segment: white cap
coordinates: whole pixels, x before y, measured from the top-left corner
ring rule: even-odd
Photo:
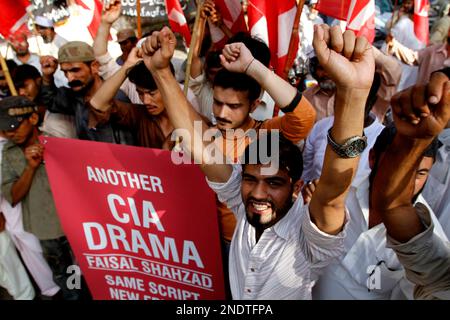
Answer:
[[[45,17],[41,16],[36,16],[35,20],[35,24],[40,26],[49,28],[54,26],[53,21]]]

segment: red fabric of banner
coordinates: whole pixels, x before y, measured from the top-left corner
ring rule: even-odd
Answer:
[[[1,6],[1,12],[2,10],[0,21],[0,33],[3,37],[7,38],[13,33],[11,29],[14,27],[20,27],[20,23],[22,18],[26,17],[27,14],[26,9],[30,4],[29,0],[3,0]],[[26,22],[26,18],[23,22],[24,23]]]
[[[176,165],[173,156],[178,158],[178,154],[160,150],[88,141],[44,137],[40,140],[45,146],[45,164],[57,211],[64,231],[94,299],[147,300],[153,299],[176,300],[224,300],[224,281],[217,213],[214,194],[207,184],[204,175],[197,165],[181,164]]]

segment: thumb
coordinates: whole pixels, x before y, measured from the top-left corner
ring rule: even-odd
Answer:
[[[314,27],[314,31],[313,46],[317,57],[320,63],[321,64],[322,64],[328,60],[330,53],[330,48],[329,50],[326,40],[327,36],[326,38],[324,27],[321,25],[315,25]]]
[[[428,83],[427,88],[428,102],[432,104],[436,104],[441,100],[442,96],[442,89],[445,84],[446,81],[448,81],[448,78],[444,73],[440,72],[434,72],[431,76],[429,84]]]
[[[167,57],[171,57],[173,54],[176,44],[176,39],[174,35],[171,30],[167,27],[164,27],[161,31],[159,35],[159,40],[163,55]]]

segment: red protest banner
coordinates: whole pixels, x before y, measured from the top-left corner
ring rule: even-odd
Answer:
[[[198,167],[193,165],[174,165],[171,160],[171,153],[167,151],[86,141],[44,137],[45,163],[56,206],[64,230],[87,282],[94,299],[163,299],[180,300],[225,299],[217,219],[214,197]]]

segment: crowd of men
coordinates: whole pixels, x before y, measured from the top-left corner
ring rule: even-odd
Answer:
[[[174,58],[178,40],[168,27],[153,31],[140,42],[132,29],[121,30],[117,36],[123,55],[113,58],[107,49],[110,29],[121,13],[120,0],[111,0],[104,8],[93,46],[80,41],[67,42],[56,34],[52,22],[44,17],[36,17],[37,30],[47,45],[49,54],[40,57],[30,52],[26,36],[20,35],[10,40],[15,56],[6,62],[19,96],[12,96],[2,71],[0,85],[1,202],[0,207],[0,285],[15,299],[92,300],[87,284],[78,289],[69,289],[67,268],[76,263],[56,210],[44,162],[44,146],[38,142],[41,135],[170,150],[186,150],[199,164],[211,189],[215,191],[228,299],[450,299],[450,69],[450,41],[449,16],[445,15],[431,31],[431,45],[422,48],[411,44],[411,1],[405,1],[383,47],[378,49],[352,31],[343,32],[339,26],[310,23],[314,28],[309,47],[302,43],[300,58],[307,56],[310,73],[318,85],[304,90],[293,86],[270,69],[270,50],[264,42],[245,33],[232,34],[226,27],[212,0],[205,0],[199,18],[220,26],[229,39],[225,47],[217,48],[208,39],[207,24],[201,22],[202,46],[195,47],[189,80],[185,78],[186,63],[177,63]],[[274,172],[257,150],[269,147],[276,138],[278,166]],[[195,122],[217,131],[213,142],[204,142]],[[213,143],[229,161],[213,161],[204,150]],[[176,139],[178,128],[190,134]],[[189,84],[187,96],[182,92],[185,79]],[[281,111],[278,116],[272,116],[275,104]],[[305,6],[307,12],[314,12],[314,7]],[[372,284],[374,273],[379,278]]]

